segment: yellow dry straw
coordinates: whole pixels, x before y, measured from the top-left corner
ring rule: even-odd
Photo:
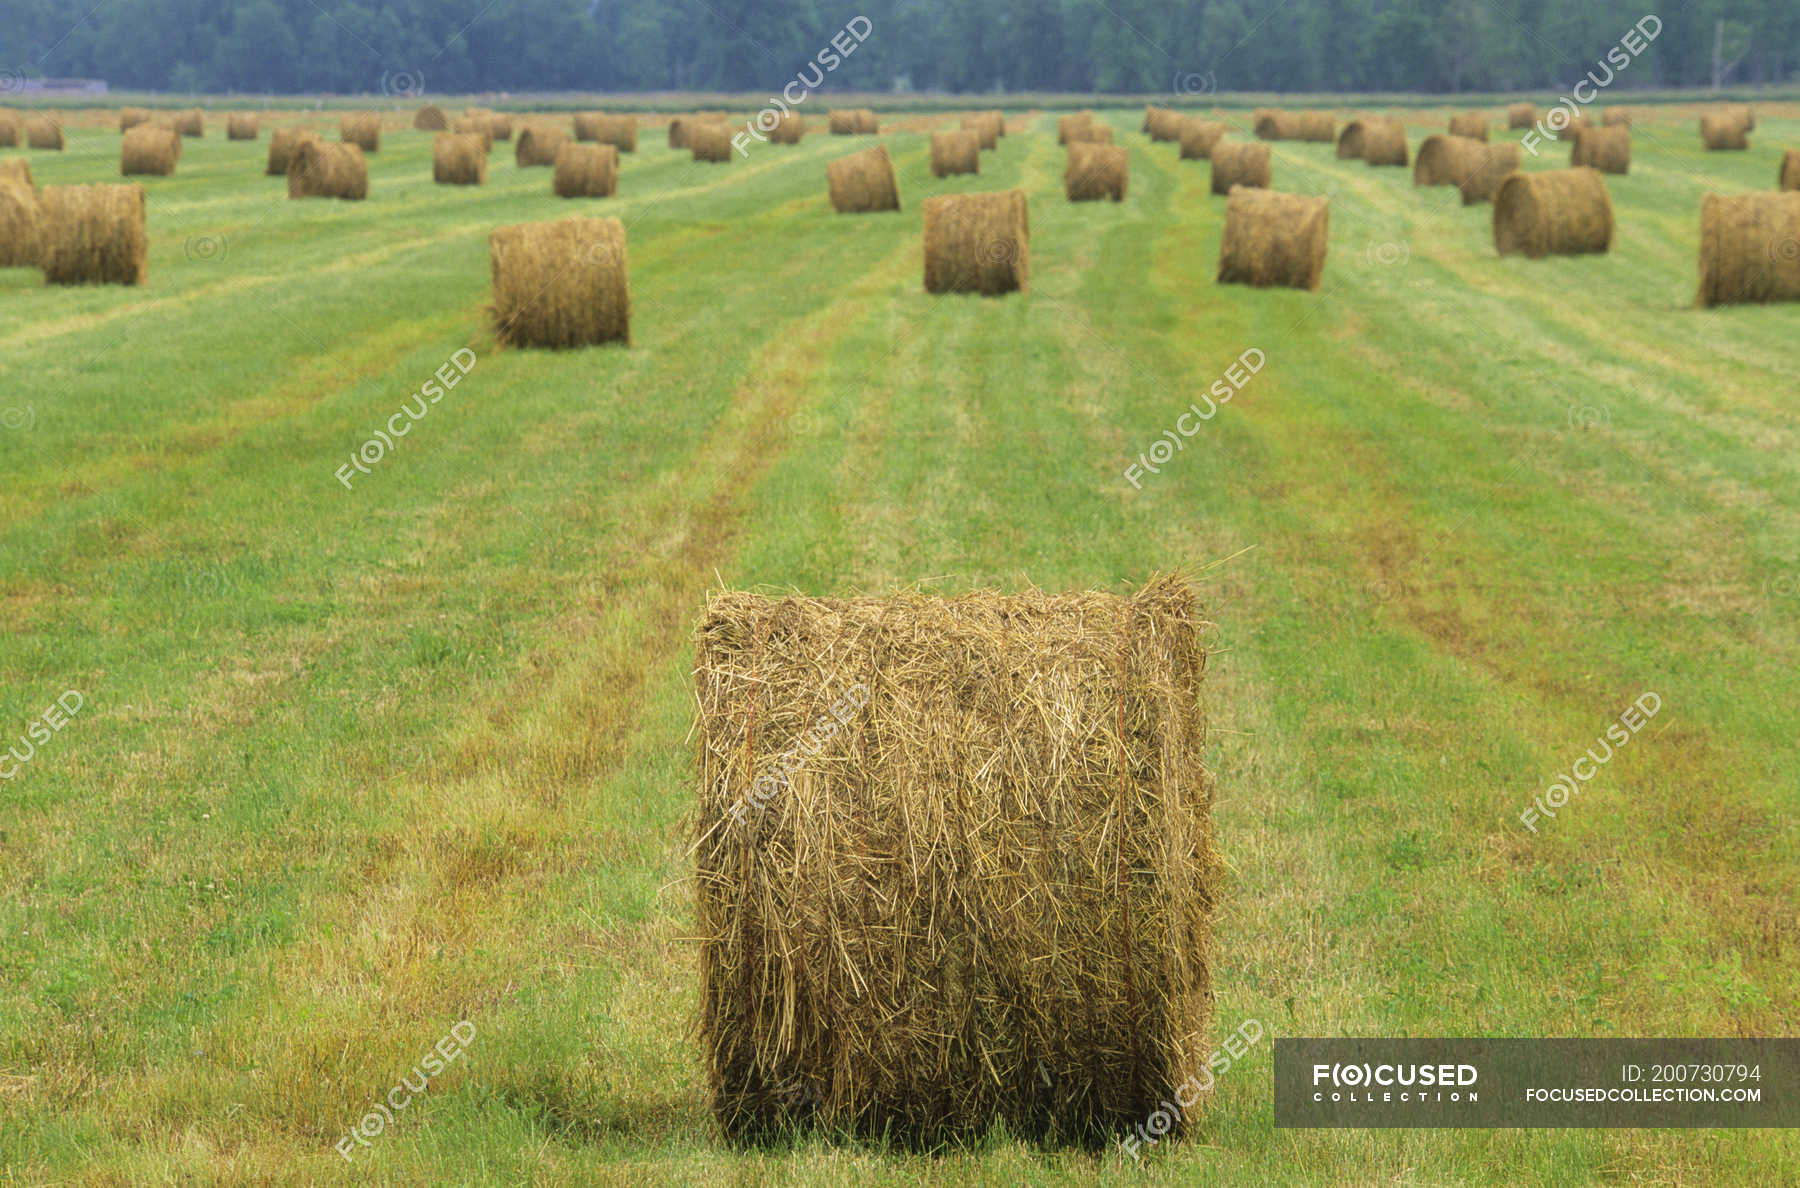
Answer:
[[[980,166],[980,141],[976,133],[967,131],[935,131],[930,134],[930,165],[933,176],[938,178],[959,174],[978,174]]]
[[[1594,169],[1584,167],[1565,170],[1512,174],[1504,179],[1494,199],[1494,237],[1498,255],[1521,254],[1534,259],[1553,254],[1604,253],[1610,249],[1614,225],[1613,207],[1602,175]]]
[[[1029,231],[1027,202],[1023,190],[1008,191],[931,197],[922,204],[924,271],[924,288],[931,294],[972,292],[990,296],[1029,291]]]
[[[1213,148],[1226,133],[1226,126],[1221,122],[1203,120],[1196,117],[1182,117],[1176,138],[1179,143],[1179,158],[1185,160],[1210,159]]]
[[[897,211],[901,209],[894,169],[886,145],[878,145],[828,163],[826,167],[829,197],[834,210],[840,213],[866,213],[886,211]]]
[[[1703,307],[1734,303],[1800,302],[1800,192],[1729,195],[1710,194],[1703,197],[1701,216],[1700,279],[1698,302]]]
[[[1235,141],[1223,138],[1214,144],[1210,155],[1211,165],[1211,194],[1216,195],[1228,195],[1234,186],[1267,188],[1271,181],[1271,154],[1267,144]]]
[[[498,338],[503,344],[518,347],[568,348],[615,342],[630,345],[630,311],[625,228],[617,218],[576,218],[503,226],[490,233],[490,256],[494,296],[492,312]]]
[[[166,176],[174,174],[181,152],[181,138],[172,127],[156,124],[139,124],[125,132],[121,141],[121,176],[146,175]]]
[[[559,148],[553,168],[553,191],[557,197],[609,197],[616,193],[619,165],[619,149],[611,143],[587,143],[567,142]]]
[[[362,149],[355,143],[330,143],[316,137],[301,140],[294,148],[287,169],[288,197],[292,199],[318,197],[348,200],[366,199],[368,183],[367,165]]]
[[[1279,286],[1318,290],[1327,253],[1329,212],[1328,199],[1239,186],[1229,193],[1221,245],[1217,282],[1245,284],[1258,287]]]
[[[754,1141],[798,1126],[871,1137],[908,1149],[978,1139],[998,1123],[1017,1138],[1097,1144],[1147,1119],[1204,1069],[1211,1015],[1212,915],[1222,889],[1203,751],[1201,614],[1185,581],[1158,577],[1139,592],[818,599],[725,592],[710,599],[695,642],[699,795],[694,817],[701,1036],[714,1115],[730,1142]]]
[[[1105,199],[1120,202],[1126,195],[1128,180],[1128,151],[1125,147],[1092,142],[1076,141],[1068,145],[1064,181],[1066,199],[1072,202]]]
[[[145,191],[138,183],[99,185],[47,186],[39,190],[41,267],[49,284],[144,284],[147,272],[147,239]]]
[[[1630,130],[1628,126],[1615,125],[1585,129],[1577,135],[1571,153],[1571,166],[1590,166],[1604,173],[1623,175],[1629,172],[1631,149]]]
[[[485,185],[487,180],[488,150],[484,136],[474,133],[439,132],[433,138],[433,179],[436,184],[459,185]]]

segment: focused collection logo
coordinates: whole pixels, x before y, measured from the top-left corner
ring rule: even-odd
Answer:
[[[1477,1102],[1480,1096],[1475,1089],[1479,1074],[1476,1067],[1468,1064],[1364,1063],[1316,1063],[1312,1065],[1312,1098],[1314,1102],[1386,1104],[1432,1102]]]

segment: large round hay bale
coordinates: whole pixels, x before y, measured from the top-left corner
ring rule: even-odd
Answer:
[[[874,110],[869,108],[856,109],[857,130],[859,134],[870,135],[879,134],[880,127],[878,118]]]
[[[635,115],[625,114],[616,115],[603,113],[577,113],[574,118],[575,137],[579,141],[611,145],[621,152],[635,152],[637,145],[637,120]]]
[[[31,184],[28,171],[23,179],[13,170],[0,170],[0,268],[35,267],[40,264],[42,211],[37,193]]]
[[[1579,114],[1570,117],[1565,125],[1559,128],[1549,127],[1552,138],[1562,141],[1572,142],[1582,130],[1595,126],[1588,116]],[[1565,110],[1564,108],[1552,108],[1552,116],[1558,112]],[[1547,128],[1550,120],[1547,118]]]
[[[381,124],[380,117],[374,113],[351,113],[340,118],[340,139],[343,143],[356,145],[364,154],[376,152],[379,148]]]
[[[1413,167],[1414,186],[1461,185],[1466,178],[1486,162],[1486,146],[1480,141],[1444,134],[1433,134],[1421,143]]]
[[[203,112],[198,108],[176,113],[171,117],[172,125],[181,136],[188,138],[204,138],[205,118]]]
[[[318,134],[312,130],[290,127],[272,129],[266,171],[266,175],[283,175],[287,173],[295,151],[303,141],[319,139]]]
[[[1068,145],[1083,143],[1105,145],[1110,145],[1114,143],[1112,126],[1096,120],[1072,128],[1066,141]]]
[[[48,283],[142,285],[147,274],[147,236],[145,190],[138,184],[44,186],[38,193],[41,210],[40,233],[40,263]]]
[[[960,129],[976,134],[979,150],[991,150],[997,148],[997,141],[1003,134],[1003,122],[989,113],[979,113],[962,117],[960,121]]]
[[[729,163],[732,154],[730,126],[719,122],[706,121],[696,123],[690,127],[687,134],[689,147],[693,160],[700,162],[719,163]]]
[[[1337,141],[1336,156],[1341,159],[1361,159],[1373,166],[1406,166],[1410,160],[1405,125],[1398,120],[1384,117],[1365,117],[1348,123]]]
[[[668,147],[672,149],[687,149],[687,128],[692,121],[692,116],[677,116],[671,118],[667,128],[668,142]]]
[[[1216,195],[1228,195],[1234,186],[1267,188],[1271,181],[1271,153],[1267,144],[1235,141],[1222,138],[1214,144],[1210,153],[1211,167],[1211,194]]]
[[[1153,142],[1179,141],[1183,123],[1186,117],[1175,109],[1147,106],[1143,128]]]
[[[625,228],[617,218],[576,218],[502,226],[490,233],[490,255],[494,296],[493,315],[498,338],[505,346],[566,348],[613,342],[630,344],[630,312]]]
[[[993,120],[997,128],[997,137],[1004,138],[1006,133],[1004,112],[998,109],[990,109],[983,112],[977,113]]]
[[[1538,119],[1538,114],[1534,106],[1529,103],[1514,103],[1507,108],[1508,130],[1528,129],[1534,126]]]
[[[457,134],[475,136],[481,141],[484,155],[491,151],[494,140],[494,117],[483,115],[465,115],[455,119],[452,131]]]
[[[566,142],[558,150],[553,169],[553,191],[557,197],[610,197],[616,193],[619,165],[619,150],[614,144]]]
[[[1318,290],[1328,247],[1329,202],[1325,197],[1302,196],[1240,186],[1230,191],[1221,243],[1218,282],[1246,284],[1258,287],[1279,286]]]
[[[1784,191],[1800,190],[1800,150],[1788,149],[1784,153],[1778,176],[1778,189]]]
[[[23,139],[23,126],[21,116],[15,111],[0,107],[0,147],[20,147]]]
[[[1722,304],[1800,301],[1800,193],[1755,193],[1729,196],[1708,194],[1702,200],[1699,304],[1705,308]]]
[[[125,107],[120,109],[119,116],[119,129],[122,133],[137,125],[149,122],[153,117],[153,113],[147,109],[135,107]]]
[[[828,114],[828,123],[829,133],[833,135],[851,135],[860,134],[862,130],[862,120],[859,112],[851,109],[831,109]]]
[[[35,150],[63,151],[66,146],[62,127],[59,118],[49,115],[37,115],[26,118],[25,128],[28,147]]]
[[[123,135],[121,142],[121,176],[143,175],[166,176],[173,174],[182,151],[181,138],[174,129],[165,125],[148,123],[135,126]]]
[[[450,130],[450,122],[446,112],[436,105],[427,104],[416,111],[413,121],[413,129],[441,132]]]
[[[353,142],[331,143],[315,136],[302,139],[294,148],[286,171],[289,199],[316,197],[361,200],[366,198],[368,182],[367,164],[362,148]]]
[[[474,133],[440,132],[433,138],[433,179],[436,184],[459,185],[483,185],[487,182],[488,150],[484,136]]]
[[[829,162],[826,168],[830,202],[837,213],[865,213],[885,211],[897,211],[901,209],[894,169],[886,145],[878,145]]]
[[[1029,291],[1029,229],[1027,201],[1023,190],[1015,190],[929,197],[922,205],[924,270],[924,288],[930,294],[973,292],[990,296]]]
[[[1603,173],[1624,175],[1629,172],[1631,150],[1630,127],[1622,125],[1585,129],[1576,137],[1571,154],[1571,165],[1592,167]]]
[[[775,125],[767,131],[770,143],[792,145],[800,144],[805,131],[805,119],[793,111],[779,113]]]
[[[512,139],[514,132],[514,122],[511,114],[490,112],[487,117],[490,123],[490,132],[492,140],[498,142],[507,142]]]
[[[227,139],[233,141],[258,140],[260,131],[260,124],[258,115],[246,113],[232,113],[227,118]]]
[[[1094,121],[1093,112],[1084,110],[1060,116],[1057,123],[1059,145],[1065,145],[1074,140],[1086,138],[1080,134],[1091,127]]]
[[[974,131],[933,131],[930,135],[930,167],[933,176],[939,178],[956,174],[978,174],[980,169],[980,140]]]
[[[1450,117],[1448,130],[1451,135],[1486,142],[1489,137],[1489,120],[1482,112],[1465,112],[1454,114]]]
[[[1602,114],[1602,127],[1624,127],[1629,128],[1633,122],[1633,113],[1629,108],[1611,107],[1604,110]]]
[[[1494,233],[1497,252],[1503,256],[1516,253],[1535,259],[1551,254],[1605,253],[1610,249],[1614,225],[1613,209],[1604,179],[1598,171],[1587,167],[1531,173],[1516,172],[1504,179],[1494,199]]]
[[[570,139],[569,132],[559,125],[543,121],[532,121],[526,123],[518,132],[515,142],[515,160],[518,167],[553,167],[557,150]]]
[[[1126,195],[1128,181],[1129,155],[1126,147],[1086,141],[1076,141],[1068,145],[1064,181],[1067,200],[1071,202],[1110,199],[1115,202],[1122,201]]]
[[[1205,120],[1195,117],[1183,117],[1178,132],[1179,158],[1185,160],[1210,159],[1213,148],[1226,133],[1226,126],[1221,122]]]
[[[1747,150],[1749,146],[1748,134],[1754,123],[1747,108],[1727,107],[1703,113],[1700,120],[1700,126],[1703,143],[1708,150]]]
[[[1326,143],[1333,143],[1336,138],[1336,120],[1330,112],[1316,111],[1288,111],[1273,109],[1256,109],[1253,118],[1254,135],[1261,140],[1295,140]]]
[[[1473,168],[1458,185],[1463,205],[1471,205],[1492,200],[1501,183],[1507,176],[1520,168],[1521,152],[1519,145],[1512,143],[1491,144],[1476,142],[1482,150]]]
[[[1178,1121],[1185,1088],[1211,1082],[1206,1064],[1213,978],[1211,914],[1221,892],[1201,703],[1205,659],[1197,601],[1184,581],[1160,577],[1138,593],[918,595],[822,600],[726,592],[712,597],[697,633],[695,673],[700,745],[694,839],[700,978],[700,1031],[715,1118],[731,1142],[752,1142],[805,1127],[862,1136],[908,1149],[971,1142],[1002,1126],[1012,1135],[1097,1146],[1154,1116]]]

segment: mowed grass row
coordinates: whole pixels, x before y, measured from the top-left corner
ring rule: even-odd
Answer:
[[[423,1093],[349,1170],[381,1180],[903,1179],[1084,1181],[1131,1161],[992,1143],[936,1162],[821,1142],[744,1157],[717,1142],[688,1025],[695,989],[683,816],[691,799],[689,634],[707,588],[1124,587],[1170,565],[1199,571],[1216,630],[1208,707],[1230,884],[1219,924],[1218,1030],[1257,1017],[1270,1034],[1780,1034],[1795,1030],[1795,746],[1777,711],[1796,700],[1794,412],[1782,399],[1792,309],[1690,309],[1699,193],[1767,187],[1757,160],[1639,137],[1631,177],[1609,180],[1621,230],[1608,258],[1495,261],[1486,211],[1311,145],[1276,145],[1276,187],[1334,195],[1332,255],[1320,295],[1214,286],[1222,201],[1206,197],[1206,168],[1142,140],[1134,112],[1109,114],[1133,161],[1128,201],[1067,206],[1049,120],[984,155],[981,178],[929,179],[922,134],[893,134],[905,212],[835,218],[824,204],[823,162],[861,142],[822,135],[713,168],[644,140],[613,201],[562,203],[499,147],[485,191],[430,186],[428,135],[389,133],[362,204],[286,203],[257,146],[191,141],[163,205],[153,184],[147,290],[39,290],[34,273],[0,273],[9,398],[35,411],[29,429],[0,433],[1,740],[71,686],[88,705],[0,795],[0,1162],[34,1176],[323,1178],[347,1169],[333,1146],[457,1019],[477,1026],[468,1061]],[[1767,1179],[1785,1155],[1774,1132],[1275,1132],[1267,1041],[1224,1079],[1194,1142],[1148,1161],[1156,1181]],[[484,319],[489,226],[583,210],[630,222],[635,346],[565,354],[493,351]],[[933,301],[920,293],[917,202],[926,193],[1022,185],[1033,199],[1031,296]],[[1647,687],[1665,708],[1562,815],[1527,834],[1517,813]],[[449,353],[468,344],[479,362],[388,459],[346,492],[332,474]],[[1249,346],[1269,363],[1141,492],[1122,473]],[[117,164],[114,136],[33,157],[40,183],[106,180]],[[1794,140],[1796,122],[1764,118],[1758,147]]]

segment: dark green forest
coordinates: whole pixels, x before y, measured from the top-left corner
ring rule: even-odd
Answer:
[[[730,0],[99,0],[0,0],[0,81],[46,76],[103,78],[115,89],[252,94],[523,91],[767,90],[793,79],[853,17],[866,17],[871,32],[830,75],[825,90],[970,92],[1073,91],[1159,93],[1355,91],[1424,92],[1566,90],[1649,13],[1662,21],[1661,34],[1612,84],[1627,89],[1787,82],[1800,74],[1800,5],[1793,0],[1707,0],[1568,3],[1552,0],[873,0],[753,2]]]

